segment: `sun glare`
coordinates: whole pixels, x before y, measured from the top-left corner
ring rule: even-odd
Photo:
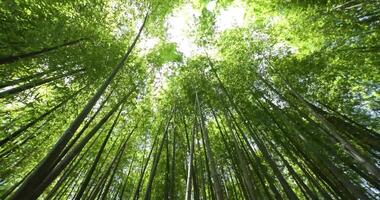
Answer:
[[[195,54],[199,48],[195,43],[193,38],[190,34],[195,32],[194,28],[193,28],[196,22],[196,18],[200,16],[200,10],[195,9],[191,4],[185,4],[185,5],[176,10],[166,21],[167,29],[167,36],[169,41],[176,43],[179,51],[185,55],[183,56],[189,57]]]
[[[230,29],[234,28],[243,27],[245,24],[244,18],[245,12],[245,10],[240,1],[236,1],[231,5],[221,11],[219,15],[216,18],[216,32],[221,32]]]

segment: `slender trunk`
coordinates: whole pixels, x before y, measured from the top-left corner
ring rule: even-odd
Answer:
[[[238,143],[238,140],[233,128],[232,129],[232,125],[228,119],[227,121],[227,127],[229,128],[232,135],[232,141],[235,152],[237,159],[237,165],[239,169],[240,170],[236,172],[242,171],[244,175],[244,176],[241,177],[243,186],[241,186],[245,188],[244,191],[245,195],[246,193],[246,198],[251,200],[255,199],[255,195],[253,194],[254,188],[253,189],[254,184],[253,184],[249,175],[250,173],[248,170],[248,164],[244,158]],[[214,113],[215,120],[216,118],[217,125],[219,124],[217,120],[215,115]],[[227,114],[225,113],[227,120]]]
[[[301,169],[317,188],[323,196],[327,199],[331,199],[330,195],[327,194],[315,181],[311,176],[308,176],[308,174],[303,168],[297,160],[289,150],[289,146],[287,146],[278,138],[280,137],[275,137],[276,141],[280,143],[284,148],[285,152],[287,152],[287,154]],[[290,143],[294,144],[294,140],[290,137],[291,134],[283,128],[275,117],[270,113],[268,108],[266,108],[256,97],[256,100],[263,110],[268,114],[275,124],[281,131],[290,141]],[[300,127],[302,125],[298,124],[285,113],[286,120],[295,123],[296,126]],[[277,106],[271,103],[269,100],[265,99],[272,107],[274,110],[278,110]],[[294,131],[298,133],[298,135],[302,135],[296,130]],[[290,173],[292,173],[292,170],[289,170]],[[311,194],[310,191],[309,189],[308,193]],[[308,186],[304,186],[305,189]],[[275,148],[274,145],[273,148]],[[299,183],[302,184],[302,182]],[[319,147],[322,148],[324,147]]]
[[[292,161],[296,163],[308,178],[317,188],[324,197],[326,199],[331,199],[330,195],[328,195],[325,191],[320,188],[318,184],[316,184],[314,178],[308,175],[301,165],[293,155],[293,153],[289,151],[289,146],[287,146],[278,138],[280,137],[274,137],[275,140],[284,147],[284,150],[291,159]],[[276,125],[287,138],[290,137],[291,134],[283,128],[275,117],[270,113],[268,108],[266,108],[257,98],[256,100],[258,103],[273,121],[275,125]],[[300,179],[299,176],[296,181],[297,181],[299,185],[300,183],[304,189],[305,187],[306,192],[309,193],[310,198],[314,198],[315,199],[316,197]],[[292,175],[293,177],[297,177],[297,176],[289,164],[288,165],[286,161],[283,162],[286,164],[289,171]],[[274,144],[272,143],[267,139],[271,144],[273,149],[278,153],[283,161],[284,159],[280,153],[276,148]],[[279,109],[269,101],[267,101],[272,107],[275,110]],[[291,119],[287,118],[285,119],[292,121]]]
[[[131,172],[132,172],[132,168],[135,158],[136,154],[135,152],[132,158],[132,160],[128,168],[128,172],[125,178],[124,179],[122,184],[122,188],[119,196],[119,200],[122,200],[123,198],[127,183],[128,180]]]
[[[106,176],[104,176],[104,186],[100,188],[99,192],[99,196],[98,199],[100,200],[105,200],[109,192],[109,189],[111,185],[115,175],[118,167],[120,163],[120,161],[125,150],[125,144],[127,143],[124,143],[121,149],[118,153],[115,158],[115,162],[112,163],[108,171]],[[109,179],[108,177],[109,175],[110,175]],[[106,179],[108,178],[108,180]]]
[[[148,155],[147,159],[141,171],[140,176],[138,180],[138,183],[135,191],[134,194],[133,200],[138,200],[139,198],[140,193],[143,180],[146,169],[149,163],[150,158],[155,147],[157,141],[158,135],[157,133],[156,135],[150,151]]]
[[[261,141],[255,132],[253,131],[251,126],[247,124],[248,120],[245,119],[242,115],[239,108],[237,106],[232,99],[227,90],[224,86],[218,75],[213,67],[213,65],[209,59],[209,65],[214,73],[222,90],[226,94],[227,98],[233,106],[241,118],[242,121],[246,127],[251,133],[257,145],[270,166],[283,187],[288,198],[292,200],[298,200],[297,196],[296,195],[289,185],[272,159],[264,144]],[[233,119],[234,120],[236,125],[238,126],[239,125],[235,122],[237,121]]]
[[[65,168],[80,152],[83,148],[88,142],[104,124],[119,107],[125,101],[126,97],[124,97],[121,101],[112,108],[112,110],[107,113],[107,115],[102,118],[99,122],[81,141],[64,159],[57,164],[43,181],[33,192],[33,193],[26,198],[26,197],[23,199],[34,199],[38,198],[41,194],[49,185]]]
[[[9,64],[17,61],[21,59],[30,58],[36,57],[42,54],[49,52],[65,47],[69,46],[74,45],[88,38],[82,38],[76,40],[67,42],[56,46],[44,48],[40,50],[26,53],[16,55],[5,57],[0,58],[0,65],[3,64]]]
[[[87,172],[84,181],[82,182],[78,192],[77,193],[74,199],[77,200],[81,199],[82,196],[90,181],[91,177],[97,166],[104,149],[110,137],[113,130],[117,123],[121,113],[122,109],[120,109],[119,112],[107,134],[103,142],[100,147],[96,156],[89,170]]]
[[[266,140],[272,148],[280,158],[282,160],[289,172],[296,182],[300,187],[301,191],[306,195],[308,195],[304,197],[310,196],[308,197],[312,199],[317,199],[317,198],[314,193],[312,193],[310,189],[304,184],[302,180],[298,175],[293,169],[286,159],[283,156],[277,149],[277,147],[272,143],[270,139],[266,138]],[[259,106],[260,107],[270,116],[280,130],[285,134],[287,134],[285,130],[280,127],[277,121],[274,117],[265,106],[261,103],[259,99],[255,98],[256,101]],[[265,138],[265,135],[262,136]],[[274,132],[276,131],[271,130]]]
[[[81,177],[82,172],[84,172],[85,167],[83,166],[80,171],[77,175],[77,176],[76,180],[77,179],[72,187],[71,187],[70,191],[66,196],[66,198],[72,197],[72,196],[75,192],[78,187],[78,186],[80,183],[81,178],[82,176]]]
[[[311,156],[307,155],[297,143],[290,138],[293,144],[296,148],[296,152],[300,154],[300,157],[305,159],[308,164],[308,167],[313,170],[315,174],[323,184],[325,184],[326,188],[332,188],[338,196],[342,196],[347,199],[368,199],[357,187],[350,182],[346,175],[333,165],[318,151],[311,151]],[[308,142],[307,146],[312,146],[314,145]],[[309,148],[312,150],[314,148]],[[353,196],[357,196],[356,198]]]
[[[207,184],[205,180],[204,181],[205,187],[204,185],[205,193],[205,198],[211,199],[214,200],[216,199],[214,186],[210,170],[210,164],[207,156],[205,144],[203,140],[203,136],[201,136],[202,145],[203,149],[203,153],[205,166],[202,166],[206,168],[206,172],[208,173],[203,173],[203,176],[207,176],[203,179],[207,179]],[[205,188],[208,187],[208,189]]]
[[[83,194],[83,199],[88,199],[92,196],[94,195],[95,190],[102,185],[102,182],[104,178],[106,173],[101,173],[104,171],[108,171],[103,168],[107,165],[107,158],[108,158],[112,157],[110,156],[116,146],[118,139],[115,139],[112,144],[104,158],[99,168],[98,172],[94,178],[90,180],[90,184],[92,187],[85,191],[84,196]],[[115,151],[118,152],[118,149]],[[96,185],[95,183],[96,180]]]
[[[64,69],[60,68],[52,68],[54,69],[45,70],[47,71],[40,72],[30,75],[13,80],[11,80],[0,83],[0,88],[3,88],[16,85],[23,82],[27,81],[44,76],[48,74],[53,73]]]
[[[338,131],[343,133],[347,133],[347,135],[356,141],[358,141],[357,143],[368,151],[374,150],[379,151],[380,151],[380,138],[377,133],[376,133],[365,128],[350,120],[351,121],[346,121],[340,118],[341,117],[336,117],[331,115],[322,109],[314,105],[309,102],[307,102],[309,106],[315,110],[315,112],[316,112],[322,116],[329,122],[336,127]],[[338,113],[339,116],[343,116],[342,114]]]
[[[49,78],[38,80],[33,81],[20,86],[3,91],[0,92],[0,98],[2,98],[19,93],[26,90],[39,86],[49,82],[54,81],[58,79],[76,74],[82,71],[84,71],[84,69],[78,69],[80,70],[76,70],[70,71],[64,74],[54,76]]]
[[[324,116],[318,113],[314,107],[310,106],[310,104],[294,91],[291,89],[292,92],[302,104],[306,106],[314,116],[322,122],[322,124],[337,141],[343,146],[347,153],[353,157],[361,166],[376,177],[380,177],[380,169],[368,158],[363,155],[358,151],[347,141],[341,136],[340,136],[339,132],[334,125],[329,122]]]
[[[37,169],[32,173],[18,189],[15,193],[11,198],[13,200],[24,200],[33,193],[35,186],[41,184],[43,180],[47,177],[52,167],[55,160],[63,150],[66,145],[72,137],[84,120],[93,107],[117,74],[123,66],[132,51],[140,36],[148,18],[148,14],[146,14],[142,25],[137,35],[128,50],[119,63],[112,71],[92,98],[88,102],[82,111],[66,130],[58,141],[50,151],[45,157],[38,165]]]
[[[196,121],[194,121],[193,125],[192,134],[194,134],[190,137],[194,137],[194,138],[191,138],[193,145],[194,145],[192,153],[192,157],[191,162],[192,162],[191,167],[191,172],[190,170],[191,176],[191,180],[188,180],[188,175],[187,173],[186,179],[186,183],[190,183],[191,184],[188,188],[186,184],[186,190],[187,192],[189,188],[190,190],[190,198],[191,196],[191,191],[193,187],[194,189],[194,193],[193,191],[194,196],[193,199],[195,200],[199,200],[199,190],[198,183],[196,175],[197,174],[196,171],[197,168],[196,161],[194,153],[195,150],[195,133],[197,132],[196,128]],[[190,152],[191,146],[191,145],[187,130],[187,126],[186,121],[184,118],[183,121],[185,130],[187,146],[187,148]],[[189,166],[188,169],[189,171]]]
[[[191,142],[189,152],[188,170],[187,173],[186,190],[186,194],[185,199],[187,200],[191,200],[192,194],[191,196],[192,187],[192,183],[193,165],[193,161],[194,149],[195,145],[194,144],[196,127],[195,124],[194,124],[191,137]]]
[[[319,101],[317,102],[324,107],[337,115],[341,118],[342,118],[340,123],[345,124],[351,124],[359,129],[358,133],[359,132],[364,132],[372,137],[380,137],[378,133],[370,129],[369,129],[363,125],[351,119],[347,116],[330,107],[330,106]]]
[[[205,178],[205,173],[209,173],[209,169],[207,167],[205,171],[205,167],[202,161],[202,154],[200,154],[198,159],[195,160],[199,160],[198,170],[199,172],[200,179],[199,188],[201,189],[200,194],[202,200],[206,199],[210,199],[214,200],[214,198],[208,198],[206,190],[207,189],[206,186],[207,184]],[[197,139],[197,148],[200,149],[201,149],[201,144],[200,139]],[[210,190],[212,190],[211,188]]]
[[[237,192],[239,191],[236,191],[236,186],[239,184],[235,183],[233,174],[230,168],[226,168],[228,169],[228,176],[230,181],[228,181],[232,184],[230,184],[232,189],[232,193],[234,198],[232,199],[238,199],[240,198],[238,197],[242,195]]]
[[[173,130],[173,135],[172,152],[172,159],[170,172],[171,176],[170,187],[169,199],[174,200],[172,199],[176,199],[176,186],[175,182],[176,178],[176,170],[175,166],[176,162],[176,126],[174,124]],[[174,122],[172,123],[175,124]]]
[[[52,116],[50,116],[45,120],[44,120],[42,124],[35,128],[35,130],[39,130],[29,135],[26,138],[19,142],[15,143],[11,147],[6,149],[4,147],[4,150],[0,152],[0,156],[1,158],[5,158],[9,156],[14,151],[22,146],[32,139],[36,137],[37,133],[38,134],[42,127],[44,127],[52,118]],[[29,156],[31,155],[27,155],[25,156]]]
[[[256,143],[260,150],[263,154],[264,158],[265,158],[272,169],[276,177],[277,177],[281,184],[284,189],[285,193],[288,197],[289,199],[293,200],[297,200],[298,198],[285,179],[281,172],[278,168],[276,164],[273,160],[266,147],[254,132],[252,132],[250,133],[256,137],[254,137],[256,142]]]
[[[201,110],[201,107],[198,96],[196,93],[196,99],[198,110],[198,112],[200,116],[200,124],[202,136],[202,138],[205,144],[207,159],[210,163],[210,173],[215,191],[217,200],[222,200],[224,199],[222,183],[221,182],[219,174],[217,170],[217,166],[215,161],[213,155],[210,145],[209,139],[208,130],[205,126],[204,118],[203,114]]]
[[[305,196],[305,198],[316,199],[318,199],[316,195],[313,193],[303,181],[300,177],[294,170],[293,168],[283,156],[279,151],[275,145],[271,141],[267,139],[268,142],[271,147],[280,158],[285,165],[291,176],[293,177],[297,184],[303,192]]]
[[[81,162],[83,158],[87,155],[89,151],[97,141],[98,137],[99,139],[100,134],[98,134],[83,154],[75,160],[75,163],[73,162],[60,178],[54,186],[49,192],[47,196],[46,195],[46,200],[48,200],[52,198],[56,193],[63,183],[77,167]]]
[[[225,175],[226,175],[225,171],[222,165],[220,170],[221,172],[221,180],[222,180],[224,184],[223,183],[223,188],[226,195],[226,199],[231,199],[230,194],[227,187],[227,179]]]
[[[76,176],[70,177],[70,181],[69,179],[66,184],[62,187],[65,187],[55,195],[54,200],[59,199],[59,200],[63,198],[64,195],[68,196],[67,194],[67,190],[68,192],[71,187],[71,189],[69,193],[75,188],[77,182],[80,180],[78,175]],[[80,169],[78,174],[80,174],[84,169],[84,167],[80,167],[82,168]]]
[[[124,141],[123,140],[122,146],[119,153],[116,156],[118,157],[115,157],[116,160],[110,177],[106,185],[103,190],[104,190],[100,198],[100,200],[104,200],[107,196],[108,192],[109,194],[109,189],[112,183],[117,170],[123,156],[128,142],[130,138],[134,132],[137,127],[137,124],[128,135]]]
[[[286,78],[284,78],[280,73],[279,76],[280,78],[292,95],[293,96],[304,106],[308,109],[313,116],[319,120],[324,128],[328,130],[328,133],[340,143],[347,153],[353,157],[358,163],[370,173],[374,175],[376,177],[380,177],[380,170],[369,158],[365,156],[360,152],[345,139],[341,136],[335,126],[331,123],[322,115],[315,109],[315,105],[313,108],[312,104],[305,99],[294,90],[289,83]],[[268,59],[266,59],[269,64],[270,68],[274,70],[275,72],[274,68],[271,63]]]
[[[227,132],[224,128],[224,132],[223,131],[222,131],[220,122],[219,122],[214,110],[212,108],[212,114],[214,118],[218,129],[222,139],[224,145],[230,158],[232,163],[232,166],[236,172],[240,170],[235,170],[238,168],[236,163],[240,164],[234,155],[233,156],[234,152],[232,149],[229,144],[231,142],[227,142],[227,137],[224,133],[225,131],[227,134]],[[230,179],[229,179],[232,184],[232,188],[234,196],[234,199],[238,198],[237,197],[237,191],[236,193],[235,188],[236,184],[233,183],[232,174],[232,173],[228,167],[229,172],[230,176],[229,174]],[[240,187],[245,186],[245,184],[240,174],[236,174],[240,183],[238,186]],[[246,198],[246,199],[250,199],[250,198],[247,192],[246,188],[244,188],[244,194]]]
[[[157,167],[159,162],[163,147],[164,144],[166,140],[168,134],[170,122],[173,116],[174,112],[175,109],[173,108],[169,119],[167,123],[165,128],[163,137],[161,142],[154,159],[153,161],[153,165],[151,171],[147,185],[147,189],[146,190],[144,199],[146,200],[150,200],[151,196],[151,192],[154,179],[156,172]]]
[[[82,88],[79,90],[71,95],[60,103],[55,106],[51,109],[47,111],[41,115],[37,118],[33,120],[27,124],[21,127],[17,130],[5,138],[1,140],[0,141],[0,147],[19,136],[22,133],[34,125],[38,122],[42,120],[47,116],[55,111],[66,103],[80,93],[84,88]]]
[[[86,121],[84,125],[72,140],[71,140],[60,154],[56,160],[56,163],[60,161],[67,153],[77,141],[77,139],[78,141],[84,132],[85,132],[92,122],[100,112],[108,101],[113,93],[114,90],[112,90],[108,95],[105,100],[104,100],[96,111],[91,117],[88,121]]]
[[[195,156],[193,159],[193,163],[194,162],[192,169],[193,169],[192,172],[192,179],[194,191],[194,200],[199,200],[200,198],[200,190],[199,192],[200,187],[198,182],[197,173],[198,175],[197,168],[197,160]]]
[[[26,178],[33,170],[32,170],[28,173],[19,181],[10,188],[3,193],[0,197],[0,199],[4,199],[4,200],[19,186]]]
[[[267,150],[267,149],[253,129],[249,123],[248,125],[248,120],[244,117],[240,111],[239,107],[235,104],[228,92],[219,78],[216,72],[216,71],[213,70],[224,93],[226,94],[227,98],[233,106],[236,112],[237,112],[246,128],[250,132],[261,152],[262,152],[265,159],[266,160],[283,187],[286,195],[287,195],[289,199],[294,200],[298,200],[297,196],[296,195],[284,178],[280,171],[271,157],[271,156]],[[238,128],[240,129],[238,124],[233,116],[231,112],[230,113],[232,119]],[[224,99],[220,98],[223,102],[225,105]],[[239,131],[243,133],[242,129]],[[209,65],[212,66],[212,64]]]
[[[166,152],[166,156],[165,163],[166,161],[165,178],[165,182],[164,195],[164,199],[169,199],[170,192],[169,192],[171,184],[170,183],[170,162],[169,145],[169,135],[168,135],[165,146]]]
[[[98,182],[95,186],[92,192],[90,193],[89,197],[85,198],[86,199],[92,200],[96,198],[99,198],[99,193],[101,196],[101,193],[104,188],[104,184],[106,184],[106,182],[113,168],[117,161],[121,150],[122,150],[123,146],[123,142],[122,141],[116,151],[116,153],[107,169],[103,174],[99,173],[100,178],[99,178]],[[102,168],[106,165],[107,160],[105,158]],[[112,144],[112,148],[113,148],[117,141],[118,140],[115,140],[113,146]],[[108,157],[111,152],[111,150],[110,149],[108,156],[106,157]]]

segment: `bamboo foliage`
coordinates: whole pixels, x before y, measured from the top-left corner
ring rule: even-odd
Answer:
[[[8,1],[0,4],[2,27],[0,41],[0,199],[19,200],[46,199],[52,200],[67,199],[134,199],[238,200],[313,199],[378,199],[380,188],[380,146],[378,100],[379,61],[379,3],[375,1],[288,1],[189,1],[91,1],[59,2],[43,1]],[[183,48],[188,42],[194,47],[190,53]],[[225,16],[234,10],[236,16]],[[230,18],[236,22],[228,25]],[[240,13],[244,23],[238,20]],[[182,24],[182,18],[188,20]]]

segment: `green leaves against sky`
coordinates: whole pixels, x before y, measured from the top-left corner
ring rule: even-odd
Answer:
[[[4,0],[0,5],[0,199],[22,200],[37,199],[217,199],[247,199],[251,200],[272,199],[378,199],[380,195],[380,134],[380,53],[380,2],[373,0],[329,0],[299,1],[259,0],[253,1],[207,0],[177,1],[149,0],[130,1],[118,0],[78,0],[74,1],[38,0]]]

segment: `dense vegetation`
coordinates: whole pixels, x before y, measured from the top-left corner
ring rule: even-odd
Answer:
[[[245,199],[253,200],[270,199],[380,199],[380,2],[376,0],[315,0],[311,1],[281,0],[234,1],[228,0],[209,1],[117,0],[5,0],[0,3],[0,199],[24,200],[37,199]],[[168,33],[180,26],[188,26],[187,37],[192,39],[196,48],[190,55],[179,48],[182,42],[173,42]],[[223,14],[236,6],[244,10],[244,23],[222,28]],[[169,19],[187,12],[190,8],[196,13],[189,24],[169,24]]]

